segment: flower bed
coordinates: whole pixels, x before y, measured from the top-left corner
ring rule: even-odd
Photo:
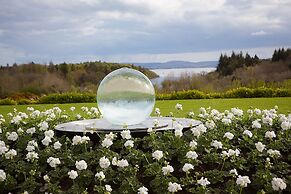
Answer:
[[[175,131],[160,132],[150,129],[145,137],[136,137],[126,129],[121,134],[86,134],[70,138],[64,135],[59,137],[53,129],[57,123],[78,119],[99,117],[97,108],[82,107],[82,113],[76,114],[74,118],[67,116],[65,111],[56,107],[43,112],[28,107],[27,113],[16,112],[10,113],[7,119],[0,115],[0,193],[106,193],[212,193],[264,193],[283,192],[290,193],[291,171],[290,159],[291,141],[290,135],[291,121],[291,115],[277,114],[277,107],[270,110],[249,109],[245,114],[242,110],[235,108],[221,113],[214,109],[200,108],[200,114],[195,117],[204,123],[186,131],[182,130],[180,125],[173,120]],[[177,105],[178,112],[182,109],[182,105]],[[188,116],[194,118],[194,112]],[[76,111],[73,106],[70,111]],[[158,108],[155,113],[160,114]]]

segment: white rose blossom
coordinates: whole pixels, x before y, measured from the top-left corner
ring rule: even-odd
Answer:
[[[256,149],[260,152],[261,152],[265,149],[265,145],[260,142],[256,142],[258,143],[255,143]]]
[[[13,149],[9,150],[9,151],[5,153],[5,158],[8,159],[12,159],[17,155],[17,151]]]
[[[194,167],[192,164],[186,163],[185,163],[182,169],[183,171],[187,173],[188,172],[190,172],[188,171],[194,169]]]
[[[2,182],[6,180],[6,174],[4,170],[0,169],[0,182]]]
[[[35,127],[33,127],[26,130],[27,135],[28,134],[32,134],[31,135],[35,133],[36,131]]]
[[[217,149],[222,149],[223,145],[220,141],[214,140],[211,142],[211,146],[216,148]]]
[[[132,140],[127,140],[124,144],[125,147],[129,147],[130,148],[134,147],[134,141]]]
[[[271,182],[273,190],[276,191],[280,191],[286,189],[287,186],[283,179],[279,178],[273,178]]]
[[[276,135],[274,131],[268,131],[265,133],[265,137],[271,139],[276,138]]]
[[[12,133],[8,132],[6,134],[7,139],[11,141],[16,141],[18,138],[18,134],[15,132],[10,132]]]
[[[32,162],[37,159],[39,158],[38,155],[39,154],[33,151],[32,152],[28,152],[26,155],[26,160],[30,162],[31,161]]]
[[[189,144],[189,146],[193,149],[195,149],[197,146],[197,142],[194,140],[192,140]]]
[[[234,136],[232,133],[228,132],[226,132],[223,137],[228,138],[230,140],[231,140],[235,137]]]
[[[168,185],[168,191],[172,193],[177,192],[180,190],[182,190],[182,188],[180,184],[173,182],[175,183],[169,182]]]
[[[127,140],[131,138],[130,130],[123,130],[121,133],[121,135],[123,139],[127,139]]]
[[[233,175],[238,176],[237,170],[235,169],[232,169],[232,171],[231,169],[229,173],[231,174],[235,174]]]
[[[57,150],[61,148],[62,144],[58,141],[56,142],[55,142],[53,146],[55,150],[56,149]]]
[[[148,189],[145,187],[143,186],[138,189],[138,194],[148,194]]]
[[[163,175],[167,175],[173,172],[174,170],[174,168],[170,165],[166,165],[168,166],[162,167],[162,171]]]
[[[58,167],[56,166],[62,163],[60,162],[59,158],[50,157],[47,159],[47,163],[53,168],[54,168]]]
[[[50,182],[50,179],[48,175],[44,175],[43,177],[44,181],[49,182]]]
[[[50,137],[46,136],[45,137],[42,141],[41,141],[43,145],[48,146],[49,146],[49,145],[52,141]]]
[[[244,130],[243,134],[249,136],[251,139],[253,135],[251,131],[247,130]]]
[[[78,170],[86,170],[87,169],[87,165],[86,161],[82,160],[78,161],[77,162],[76,160],[75,165]]]
[[[123,160],[118,160],[117,162],[117,166],[121,168],[123,168],[129,166],[129,164],[127,160],[125,159],[121,159]]]
[[[108,192],[112,192],[112,190],[111,186],[106,184],[105,186],[105,190]]]
[[[163,156],[163,152],[159,150],[156,150],[156,151],[152,153],[152,157],[157,160],[160,160]]]
[[[112,139],[108,138],[105,138],[102,142],[101,144],[103,148],[104,147],[109,148],[113,143]]]
[[[105,179],[105,173],[104,175],[103,171],[99,171],[101,172],[97,172],[95,175],[95,177],[102,181],[103,180]]]
[[[189,159],[197,159],[198,156],[196,152],[194,151],[189,151],[186,153],[186,157]]]
[[[197,182],[198,184],[204,187],[210,184],[210,183],[207,178],[201,177]]]
[[[241,187],[247,187],[247,185],[251,183],[251,182],[248,176],[243,176],[239,175],[236,181],[236,184],[240,186]]]
[[[103,157],[99,159],[99,164],[101,168],[105,169],[109,167],[110,165],[110,160],[104,156]]]
[[[74,170],[72,170],[68,172],[69,178],[74,180],[75,179],[78,177],[78,172]]]

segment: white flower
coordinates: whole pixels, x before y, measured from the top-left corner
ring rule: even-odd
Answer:
[[[278,191],[286,189],[287,186],[283,179],[279,178],[273,178],[271,183],[272,185],[273,190]]]
[[[61,163],[59,159],[60,158],[49,157],[47,160],[47,162],[51,167],[56,168],[56,166],[60,164]]]
[[[194,140],[192,140],[189,144],[190,147],[194,149],[195,147],[196,149],[197,144],[198,143]]]
[[[287,130],[291,128],[291,123],[287,121],[283,121],[281,124],[281,128],[284,130]]]
[[[148,189],[147,188],[143,186],[144,187],[140,187],[138,190],[138,194],[148,194]]]
[[[247,187],[247,184],[250,184],[251,182],[248,176],[243,176],[239,175],[236,181],[236,184],[240,186],[241,187]]]
[[[6,134],[7,139],[11,141],[16,141],[18,138],[18,134],[15,132],[10,132],[12,133],[8,132]]]
[[[234,150],[233,149],[229,149],[228,151],[228,155],[231,156],[236,155],[234,156],[239,156],[240,152],[238,149]]]
[[[190,159],[197,159],[198,156],[196,152],[194,151],[189,151],[186,153],[186,157]]]
[[[258,143],[255,143],[256,149],[260,152],[261,152],[265,149],[265,145],[260,142],[256,142]]]
[[[81,110],[84,112],[88,112],[89,111],[88,107],[83,107],[85,106],[81,107]]]
[[[252,128],[259,129],[261,128],[261,125],[258,120],[256,120],[252,122]]]
[[[112,160],[112,165],[116,166],[118,161],[116,157],[115,156]]]
[[[194,169],[194,166],[192,164],[186,163],[185,163],[182,169],[183,171],[187,173],[188,171]]]
[[[105,138],[111,139],[113,141],[116,136],[117,135],[111,132],[110,133],[105,135]]]
[[[17,154],[16,150],[13,149],[9,150],[9,151],[5,153],[5,158],[8,159],[13,159],[13,157],[17,155]]]
[[[41,141],[43,145],[48,146],[50,142],[51,143],[52,142],[51,138],[47,136],[45,136],[45,138]]]
[[[157,160],[160,160],[163,156],[163,152],[159,150],[156,150],[156,151],[152,153],[152,157]]]
[[[256,108],[257,109],[254,109],[255,114],[260,115],[261,115],[261,110]]]
[[[223,144],[219,141],[215,140],[214,139],[211,143],[211,146],[216,148],[217,149],[222,149]]]
[[[61,148],[62,144],[58,141],[56,142],[55,142],[53,146],[55,148],[53,149],[57,149],[56,150]]]
[[[44,181],[49,182],[50,180],[49,176],[48,175],[44,175],[43,177]]]
[[[207,178],[201,177],[202,178],[198,180],[197,183],[202,186],[204,187],[210,184],[210,183]]]
[[[268,131],[265,133],[265,137],[271,139],[276,137],[276,135],[274,131]]]
[[[272,157],[280,157],[281,156],[280,151],[271,149],[270,149],[266,152]]]
[[[149,133],[153,132],[153,129],[152,128],[148,128],[147,131]]]
[[[74,180],[75,179],[79,176],[78,175],[77,171],[73,170],[72,170],[68,172],[69,178]]]
[[[247,130],[244,130],[243,134],[249,136],[251,139],[253,135],[251,131]]]
[[[229,157],[229,153],[226,151],[222,151],[221,155],[224,159],[225,158]]]
[[[76,145],[81,144],[82,140],[82,137],[77,135],[73,137],[72,142],[73,142],[72,145]]]
[[[75,110],[75,107],[70,107],[70,110],[73,111]]]
[[[3,155],[6,151],[7,153],[8,149],[5,144],[5,142],[0,140],[0,155]]]
[[[35,150],[35,147],[31,145],[27,145],[26,149],[29,153],[30,152]]]
[[[54,131],[52,130],[47,130],[49,131],[45,131],[44,133],[46,137],[48,137],[53,138],[54,134]]]
[[[200,124],[196,127],[200,132],[201,134],[206,133],[207,129],[204,125],[205,124]]]
[[[167,175],[173,172],[174,170],[174,168],[172,166],[168,165],[164,167],[162,167],[162,169],[163,175]]]
[[[6,174],[4,170],[0,169],[0,182],[4,182],[2,181],[6,180]]]
[[[81,161],[77,161],[76,160],[75,165],[78,170],[83,170],[87,169],[87,165],[86,161],[82,160]]]
[[[123,130],[121,133],[122,138],[125,139],[130,139],[131,137],[130,130]]]
[[[105,190],[108,192],[112,192],[112,189],[110,185],[105,185]]]
[[[11,123],[19,124],[20,122],[21,120],[22,122],[22,118],[18,115],[14,117],[13,117],[11,121]]]
[[[118,160],[117,162],[117,166],[123,168],[129,166],[129,164],[127,160],[123,159],[122,160]]]
[[[231,124],[232,120],[231,122],[231,119],[227,118],[224,118],[221,120],[223,124],[227,125]]]
[[[180,130],[176,129],[175,132],[175,136],[178,137],[182,137],[183,135],[183,134],[182,130]]]
[[[232,133],[228,132],[226,132],[223,137],[225,137],[229,139],[230,140],[232,140],[234,136]]]
[[[38,155],[39,154],[33,151],[32,152],[28,152],[26,156],[26,160],[30,162],[31,160],[33,163],[34,160],[39,158]]]
[[[105,178],[105,173],[104,175],[103,171],[99,171],[101,172],[97,172],[95,175],[95,177],[99,179],[100,180],[104,180]]]
[[[155,114],[159,116],[161,113],[160,114],[160,109],[159,108],[155,108]]]
[[[39,130],[42,131],[46,131],[49,127],[48,123],[45,121],[41,122],[38,126],[40,127]]]
[[[35,133],[36,131],[35,127],[33,127],[28,129],[27,128],[26,133],[31,134],[31,135]]]
[[[101,168],[105,169],[109,167],[110,165],[110,160],[104,156],[103,157],[99,159],[99,164]]]
[[[20,129],[17,129],[17,133],[21,135],[22,133],[23,135],[24,131],[22,128],[18,128]]]
[[[237,170],[235,169],[231,169],[233,170],[229,170],[231,171],[228,173],[233,174],[237,176],[238,176]]]
[[[169,182],[168,187],[168,191],[172,193],[177,192],[180,190],[182,190],[182,188],[180,184],[176,183]]]
[[[188,116],[191,118],[193,118],[195,114],[194,115],[194,111],[193,113],[192,111],[188,113]]]
[[[209,129],[213,129],[217,126],[216,125],[213,120],[208,120],[210,121],[206,121],[205,126]]]
[[[191,130],[192,134],[196,137],[199,137],[201,135],[200,130],[195,127],[196,128],[192,128]]]
[[[125,147],[130,147],[130,148],[134,147],[134,141],[130,140],[127,140],[124,144]]]
[[[263,123],[266,124],[270,125],[270,127],[273,123],[273,119],[268,116],[266,118],[265,116],[262,120]]]
[[[104,147],[109,148],[113,143],[113,141],[111,139],[107,138],[105,138],[102,142],[101,144],[103,148]]]
[[[82,136],[81,139],[81,144],[87,144],[90,140],[91,139],[87,136]]]
[[[177,103],[175,106],[175,109],[179,110],[183,110],[183,106],[181,104]]]

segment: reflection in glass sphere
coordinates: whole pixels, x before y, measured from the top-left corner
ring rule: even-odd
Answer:
[[[136,70],[128,68],[121,68],[110,73],[103,79],[99,86],[97,93],[97,102],[99,109],[103,116],[106,120],[113,124],[122,125],[131,125],[138,124],[147,119],[151,113],[155,103],[155,93],[154,88],[150,80],[142,73]]]

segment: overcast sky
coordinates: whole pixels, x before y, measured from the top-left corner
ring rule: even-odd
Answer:
[[[291,46],[291,0],[0,0],[0,64],[11,63],[15,62],[20,63],[32,61],[46,63],[50,61],[59,62],[73,62],[99,60],[117,62],[159,62],[171,60],[186,60],[193,61],[216,60],[221,52],[229,52],[233,50],[239,50],[248,51],[252,54],[257,53],[261,58],[271,57],[274,48]]]

